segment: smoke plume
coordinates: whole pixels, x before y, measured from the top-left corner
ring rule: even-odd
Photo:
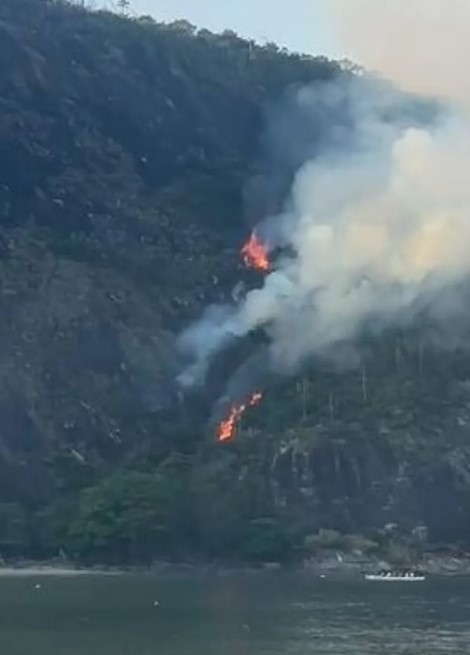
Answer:
[[[431,95],[440,96],[470,107],[470,85],[468,79],[468,64],[470,53],[470,0],[328,0],[327,6],[336,25],[340,43],[346,54],[366,67],[380,72],[406,90]]]
[[[331,82],[302,89],[296,96],[297,106],[314,117],[322,106],[325,115],[332,117],[328,143],[309,150],[311,156],[297,170],[285,211],[263,221],[261,232],[272,252],[281,252],[273,262],[262,287],[248,292],[239,302],[227,307],[209,309],[200,321],[183,334],[180,342],[192,363],[180,381],[187,385],[201,381],[211,360],[223,347],[261,327],[268,337],[269,367],[284,374],[293,372],[312,355],[325,355],[340,345],[351,343],[371,324],[377,329],[413,319],[424,308],[449,306],[448,298],[470,273],[470,121],[454,106],[465,98],[463,46],[467,47],[466,31],[470,31],[470,21],[466,21],[470,3],[456,0],[451,3],[456,12],[449,15],[449,0],[414,0],[404,3],[357,0],[334,0],[334,6],[350,31],[357,53],[364,52],[364,63],[374,66],[415,92],[434,92],[440,97],[439,113],[411,98],[405,102],[403,94],[384,81],[346,74]],[[384,39],[385,30],[391,31],[389,40]],[[441,15],[446,1],[447,13]]]

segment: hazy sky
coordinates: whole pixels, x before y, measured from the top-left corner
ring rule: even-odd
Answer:
[[[317,54],[336,56],[341,54],[335,47],[333,35],[330,29],[326,9],[328,0],[266,0],[130,0],[134,12],[138,14],[151,14],[157,19],[165,22],[184,18],[198,26],[207,28],[213,31],[221,31],[225,29],[232,29],[241,35],[261,41],[273,41],[292,50]],[[98,4],[112,4],[113,0],[98,0]]]

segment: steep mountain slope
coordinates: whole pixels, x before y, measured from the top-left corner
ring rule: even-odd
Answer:
[[[283,118],[297,86],[324,82],[344,73],[337,64],[258,47],[229,33],[218,36],[180,24],[166,27],[145,19],[133,21],[48,0],[2,0],[0,14],[0,554],[46,557],[63,550],[70,556],[109,561],[146,561],[159,556],[195,556],[284,558],[304,548],[305,538],[321,529],[367,534],[377,546],[387,541],[386,524],[401,521],[400,538],[413,543],[413,528],[424,522],[433,541],[464,542],[469,538],[470,463],[468,387],[470,360],[461,346],[441,351],[429,337],[407,328],[366,343],[358,365],[338,373],[317,364],[296,380],[279,380],[267,393],[264,405],[248,413],[234,444],[216,445],[209,421],[222,382],[254,347],[257,337],[217,360],[205,389],[195,396],[179,399],[172,385],[174,335],[210,302],[228,299],[239,280],[256,285],[257,276],[243,270],[238,251],[253,222],[280,206],[299,161],[312,153],[302,152],[304,142],[318,148],[342,116],[333,119],[320,111],[313,122],[294,112],[298,137],[282,140]],[[278,131],[274,142],[264,125]],[[309,548],[322,546],[310,538]]]

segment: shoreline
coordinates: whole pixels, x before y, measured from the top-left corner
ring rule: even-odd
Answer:
[[[149,565],[96,565],[84,566],[72,563],[52,561],[26,561],[4,562],[0,565],[0,577],[27,577],[52,576],[56,577],[94,575],[107,575],[111,576],[131,574],[175,574],[194,573],[208,575],[251,573],[282,571],[302,572],[317,577],[326,578],[354,578],[383,569],[406,568],[420,571],[429,576],[454,577],[470,576],[470,553],[461,555],[426,554],[421,558],[404,563],[391,562],[384,558],[337,553],[313,558],[298,563],[282,564],[277,562],[256,564],[244,562],[178,562],[156,561]]]
[[[425,554],[420,558],[412,559],[402,562],[393,561],[383,557],[374,557],[366,558],[358,556],[340,554],[335,557],[321,557],[304,562],[302,568],[308,570],[317,575],[326,575],[330,577],[354,577],[361,576],[365,573],[374,573],[380,570],[406,569],[417,570],[428,576],[455,577],[470,576],[470,554],[465,553],[460,555],[438,554]]]

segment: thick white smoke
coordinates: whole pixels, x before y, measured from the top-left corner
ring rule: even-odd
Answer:
[[[470,188],[466,174],[470,164],[470,129],[450,123],[433,134],[415,128],[406,130],[390,143],[390,152],[385,159],[383,151],[355,156],[341,165],[329,166],[320,161],[307,165],[298,173],[293,192],[294,208],[297,216],[291,242],[297,257],[282,266],[277,275],[290,281],[289,293],[272,296],[270,279],[262,291],[251,293],[241,311],[247,325],[252,321],[259,321],[260,306],[267,310],[262,318],[269,323],[275,357],[282,367],[299,364],[304,357],[351,338],[370,320],[390,324],[407,313],[410,319],[420,297],[435,297],[470,273]]]
[[[363,36],[369,52],[383,55],[387,63],[385,71],[414,90],[435,92],[450,99],[448,110],[431,128],[405,127],[390,120],[377,104],[377,88],[369,95],[367,82],[348,83],[346,92],[358,138],[348,147],[325,153],[302,166],[296,175],[287,212],[264,223],[263,229],[274,247],[279,236],[292,253],[276,262],[274,271],[266,277],[263,287],[249,292],[242,302],[215,315],[213,310],[183,335],[182,341],[195,363],[182,381],[197,381],[203,376],[211,357],[233,340],[263,326],[269,336],[272,362],[281,372],[293,371],[304,359],[327,351],[337,344],[352,341],[366,324],[392,325],[405,317],[411,319],[424,300],[438,300],[470,274],[470,122],[450,106],[467,95],[460,86],[467,82],[443,63],[429,61],[426,79],[434,83],[424,85],[424,55],[417,43],[430,57],[436,44],[425,42],[441,18],[447,31],[455,27],[456,53],[463,37],[458,24],[470,8],[470,0],[445,0],[446,7],[460,11],[453,18],[439,16],[444,0],[413,0],[403,3],[374,0],[334,0],[334,7],[341,10],[358,37]],[[406,48],[396,37],[394,67],[390,63],[393,53],[381,39],[379,27],[397,29],[401,18]],[[323,104],[345,91],[341,81],[321,89]],[[318,91],[306,89],[299,94],[299,103],[318,103]],[[416,42],[409,33],[422,8],[424,24],[416,26]],[[384,108],[390,100],[391,88],[383,86]],[[444,46],[451,48],[449,32],[439,54],[445,56]],[[370,57],[364,63],[381,64],[381,60]],[[353,6],[358,13],[351,16]]]

